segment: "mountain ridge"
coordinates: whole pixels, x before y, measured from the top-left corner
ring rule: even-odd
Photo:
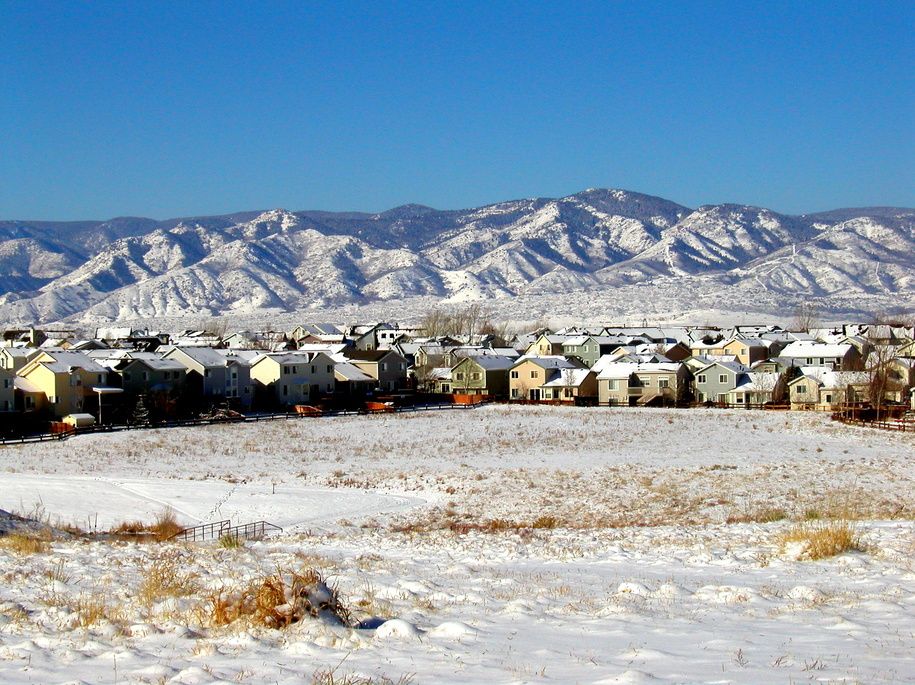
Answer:
[[[427,296],[456,301],[608,289],[635,284],[692,287],[741,286],[786,296],[824,297],[915,292],[915,209],[890,207],[844,208],[802,215],[785,215],[765,208],[730,203],[689,208],[659,197],[623,190],[593,188],[560,198],[525,198],[459,210],[441,210],[410,203],[378,213],[269,210],[158,220],[124,216],[97,222],[0,222],[0,305],[8,322],[115,319],[228,313],[280,312]]]

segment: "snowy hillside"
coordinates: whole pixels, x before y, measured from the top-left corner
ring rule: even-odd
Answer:
[[[431,296],[457,302],[484,298],[553,297],[588,291],[605,298],[609,290],[632,285],[663,286],[665,293],[679,292],[690,297],[728,287],[793,297],[847,298],[856,294],[875,296],[915,293],[915,210],[886,208],[847,209],[802,216],[784,216],[766,209],[736,205],[706,206],[693,210],[662,199],[621,190],[592,189],[565,198],[517,200],[461,211],[442,211],[410,204],[377,214],[274,210],[164,221],[126,217],[105,222],[0,222],[0,306],[6,323],[63,320],[93,321],[233,313],[255,315]]]

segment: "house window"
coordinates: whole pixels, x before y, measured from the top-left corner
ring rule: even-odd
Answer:
[[[100,384],[104,383],[103,376],[103,374],[98,374],[97,376],[97,380],[99,384]]]
[[[706,375],[704,374],[699,374],[697,377],[697,383],[701,383],[702,384],[706,383]]]
[[[316,365],[311,365],[311,373],[314,374],[316,373]]]
[[[565,397],[569,398],[573,397],[573,389],[571,388],[565,388],[564,391]]]
[[[326,366],[327,373],[332,373],[333,371],[333,365],[330,364]]]
[[[658,387],[661,389],[665,389],[670,387],[669,379],[667,378],[659,378],[658,381]]]
[[[832,403],[832,395],[830,394],[826,394],[825,397],[825,402],[828,403]]]
[[[797,386],[796,387],[797,394],[806,394],[807,392],[807,386],[802,384]]]
[[[288,394],[288,387],[285,383],[282,387],[282,392],[283,396],[287,396]]]
[[[728,378],[726,374],[719,374],[718,378],[718,382],[721,384],[727,383]]]
[[[530,377],[533,378],[538,378],[539,374],[539,372],[535,370],[533,370],[532,372],[531,370]]]
[[[651,378],[649,377],[645,377],[647,378],[640,378],[641,384],[644,387],[650,387],[651,383]]]
[[[511,394],[512,398],[516,398],[519,396],[519,392],[517,388],[512,388],[511,390]]]
[[[515,379],[519,378],[519,372],[517,371],[511,371],[510,374],[511,378],[514,379]]]
[[[613,391],[618,390],[618,381],[614,379],[615,380],[609,380],[608,383],[608,390],[609,390]]]
[[[457,380],[464,380],[464,374],[463,372],[459,372],[455,374],[456,381]]]
[[[297,366],[293,365],[292,368],[292,373],[295,375],[297,375],[298,371],[297,370]]]
[[[144,372],[146,371],[142,372],[142,380],[144,381],[148,381],[148,372]]]
[[[735,399],[737,404],[741,404],[744,402],[744,398],[743,395],[737,395]]]
[[[727,402],[727,395],[725,394],[719,394],[718,397],[718,402],[724,404],[728,403]]]
[[[383,371],[387,371],[387,364],[386,362],[382,362],[381,364],[380,362],[380,370]]]
[[[478,372],[472,372],[470,376],[471,380],[475,381],[480,380],[480,373]]]
[[[209,378],[211,376],[211,372],[209,369],[205,369],[204,372],[204,376],[205,378]]]

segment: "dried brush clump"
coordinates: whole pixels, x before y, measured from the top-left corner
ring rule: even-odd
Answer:
[[[180,559],[175,556],[166,556],[157,560],[147,569],[139,586],[138,597],[143,605],[149,607],[157,603],[170,598],[190,596],[195,594],[199,589],[196,576],[182,569]]]
[[[19,533],[13,533],[0,537],[0,548],[9,550],[17,554],[24,555],[42,554],[50,551],[50,542],[45,538]]]
[[[782,548],[790,544],[802,544],[801,558],[816,560],[832,557],[850,551],[865,551],[855,526],[847,521],[830,521],[828,522],[804,522],[793,526],[783,534],[780,539]]]
[[[338,625],[348,625],[352,623],[349,611],[340,600],[337,587],[328,585],[320,573],[312,569],[307,569],[300,572],[286,572],[282,571],[252,583],[239,592],[218,591],[207,598],[205,615],[212,625],[228,625],[242,620],[269,628],[282,629],[310,617]]]

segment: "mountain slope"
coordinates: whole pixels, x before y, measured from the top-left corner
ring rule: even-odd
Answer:
[[[716,283],[779,296],[915,293],[915,210],[888,208],[845,209],[802,216],[785,216],[763,208],[738,205],[706,206],[693,210],[660,198],[619,190],[591,189],[562,199],[532,198],[465,210],[442,211],[410,204],[377,214],[275,210],[162,221],[124,218],[103,222],[0,222],[0,306],[7,323],[87,318],[124,319],[155,316],[214,315],[224,312],[276,312],[426,296],[463,300],[496,297],[551,295],[639,284],[688,289],[717,287]]]

